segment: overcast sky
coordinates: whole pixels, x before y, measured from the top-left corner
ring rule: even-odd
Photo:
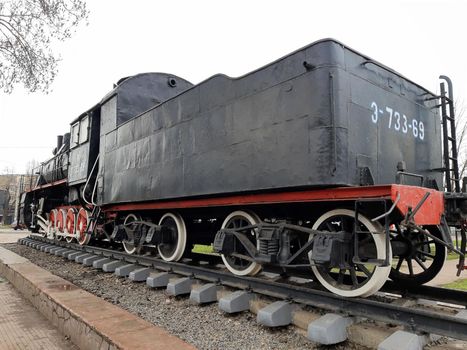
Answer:
[[[10,95],[0,94],[0,173],[7,167],[22,173],[28,160],[42,161],[50,157],[57,135],[69,131],[69,122],[101,99],[119,78],[142,72],[158,71],[175,74],[196,84],[219,72],[234,77],[244,74],[316,40],[331,37],[381,62],[434,92],[439,90],[438,75],[445,74],[452,78],[456,98],[467,104],[467,0],[345,1],[201,1],[133,1],[87,0],[90,13],[89,26],[81,26],[71,39],[57,47],[62,57],[58,75],[52,86],[52,92],[47,95],[40,93],[29,94],[18,88]]]

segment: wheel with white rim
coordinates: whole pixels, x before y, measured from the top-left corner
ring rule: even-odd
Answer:
[[[77,218],[76,231],[78,243],[81,245],[87,245],[89,242],[91,238],[91,234],[87,233],[88,226],[89,222],[89,215],[87,210],[83,208],[81,208],[78,213]]]
[[[66,215],[65,232],[67,235],[65,238],[68,243],[71,243],[75,237],[74,238],[76,227],[76,221],[77,209],[75,208],[69,208]]]
[[[135,230],[137,228],[137,224],[132,224],[133,222],[140,221],[141,217],[134,214],[128,214],[125,218],[124,222],[124,226],[131,230]],[[121,241],[123,242],[122,243],[125,251],[129,254],[134,254],[140,251],[139,247],[135,246],[134,242],[135,241],[131,242],[125,239]]]
[[[174,213],[165,213],[159,221],[159,225],[167,228],[162,233],[161,242],[157,247],[159,253],[163,260],[168,261],[177,261],[181,259],[186,248],[187,232],[185,223],[181,215]]]
[[[50,237],[54,237],[56,230],[56,224],[58,212],[56,209],[52,209],[49,214],[47,236]]]
[[[63,209],[58,209],[57,211],[56,228],[55,233],[55,237],[60,241],[64,239],[65,227],[66,216],[67,214],[65,210]]]
[[[222,254],[221,256],[225,266],[233,274],[241,276],[253,276],[259,273],[262,267],[261,264],[235,256]],[[223,229],[239,229],[243,227],[259,224],[261,220],[255,213],[244,211],[234,211],[227,216],[221,227]],[[250,229],[246,234],[247,238],[258,248],[258,244],[256,236],[256,229]],[[234,239],[234,251],[238,254],[246,254],[246,251],[242,244],[236,239]]]
[[[359,214],[359,221],[357,229],[368,233],[358,233],[360,263],[351,262],[347,268],[331,268],[320,265],[311,266],[314,274],[321,284],[328,290],[338,295],[345,297],[366,297],[371,295],[378,291],[388,279],[389,274],[391,270],[391,266],[377,266],[367,261],[371,259],[378,259],[383,260],[386,256],[386,238],[383,232],[383,228],[378,222],[372,222],[367,218]],[[342,231],[349,232],[353,232],[355,216],[355,212],[347,209],[336,209],[323,214],[313,225],[312,229],[320,231],[338,232]],[[392,259],[392,253],[390,245],[389,247],[389,259],[390,263]],[[367,252],[362,256],[360,251]]]

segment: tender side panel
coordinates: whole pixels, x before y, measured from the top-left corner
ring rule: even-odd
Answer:
[[[331,56],[336,48],[334,43],[323,43],[310,49],[320,53],[300,51],[270,66],[238,79],[233,79],[220,75],[214,77],[162,104],[151,111],[122,125],[115,130],[105,135],[105,160],[104,189],[100,199],[103,204],[109,203],[174,198],[179,197],[318,185],[345,184],[349,182],[345,155],[339,158],[338,170],[334,172],[329,166],[333,149],[329,142],[332,134],[329,103],[329,66],[336,64]],[[308,56],[315,60],[316,68],[308,72],[303,65]]]
[[[406,171],[424,176],[424,180],[411,176],[403,178],[403,183],[412,185],[434,187],[442,188],[442,174],[439,170],[442,166],[440,119],[435,99],[423,89],[365,59],[348,49],[345,53],[346,70],[340,74],[341,98],[340,105],[343,127],[348,130],[349,167],[356,173],[363,167],[369,167],[376,183],[394,183],[398,162],[404,162]]]
[[[213,77],[161,104],[150,111],[113,129],[107,123],[101,139],[103,154],[98,203],[103,204],[158,200],[185,197],[324,186],[385,184],[396,182],[397,162],[405,162],[406,170],[420,174],[429,180],[422,183],[418,178],[404,178],[405,183],[432,187],[435,179],[440,185],[440,173],[433,172],[441,160],[439,133],[436,114],[431,112],[432,102],[425,101],[426,91],[388,71],[365,63],[366,58],[332,41],[324,41],[289,55],[244,77],[233,79],[220,75]],[[391,129],[386,115],[386,107],[392,109]],[[404,117],[411,118],[406,127]]]

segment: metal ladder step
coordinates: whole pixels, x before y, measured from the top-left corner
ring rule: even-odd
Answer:
[[[444,165],[446,169],[445,174],[445,185],[448,192],[460,192],[460,181],[457,148],[456,132],[455,117],[455,113],[453,101],[453,92],[451,80],[445,76],[439,76],[443,80],[440,84],[440,104],[442,121],[443,141]]]

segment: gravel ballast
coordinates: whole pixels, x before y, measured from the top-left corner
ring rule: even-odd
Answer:
[[[164,290],[149,289],[145,283],[134,283],[129,280],[69,261],[64,258],[40,252],[32,248],[13,243],[2,246],[26,258],[43,268],[110,302],[123,308],[158,326],[163,327],[173,334],[201,349],[317,349],[322,347],[308,341],[305,337],[297,332],[297,328],[292,326],[273,329],[261,326],[256,323],[256,315],[248,312],[232,315],[227,315],[219,310],[217,303],[201,306],[192,304],[187,297],[169,297]],[[327,346],[326,349],[339,349],[360,348],[348,342],[332,347]]]

